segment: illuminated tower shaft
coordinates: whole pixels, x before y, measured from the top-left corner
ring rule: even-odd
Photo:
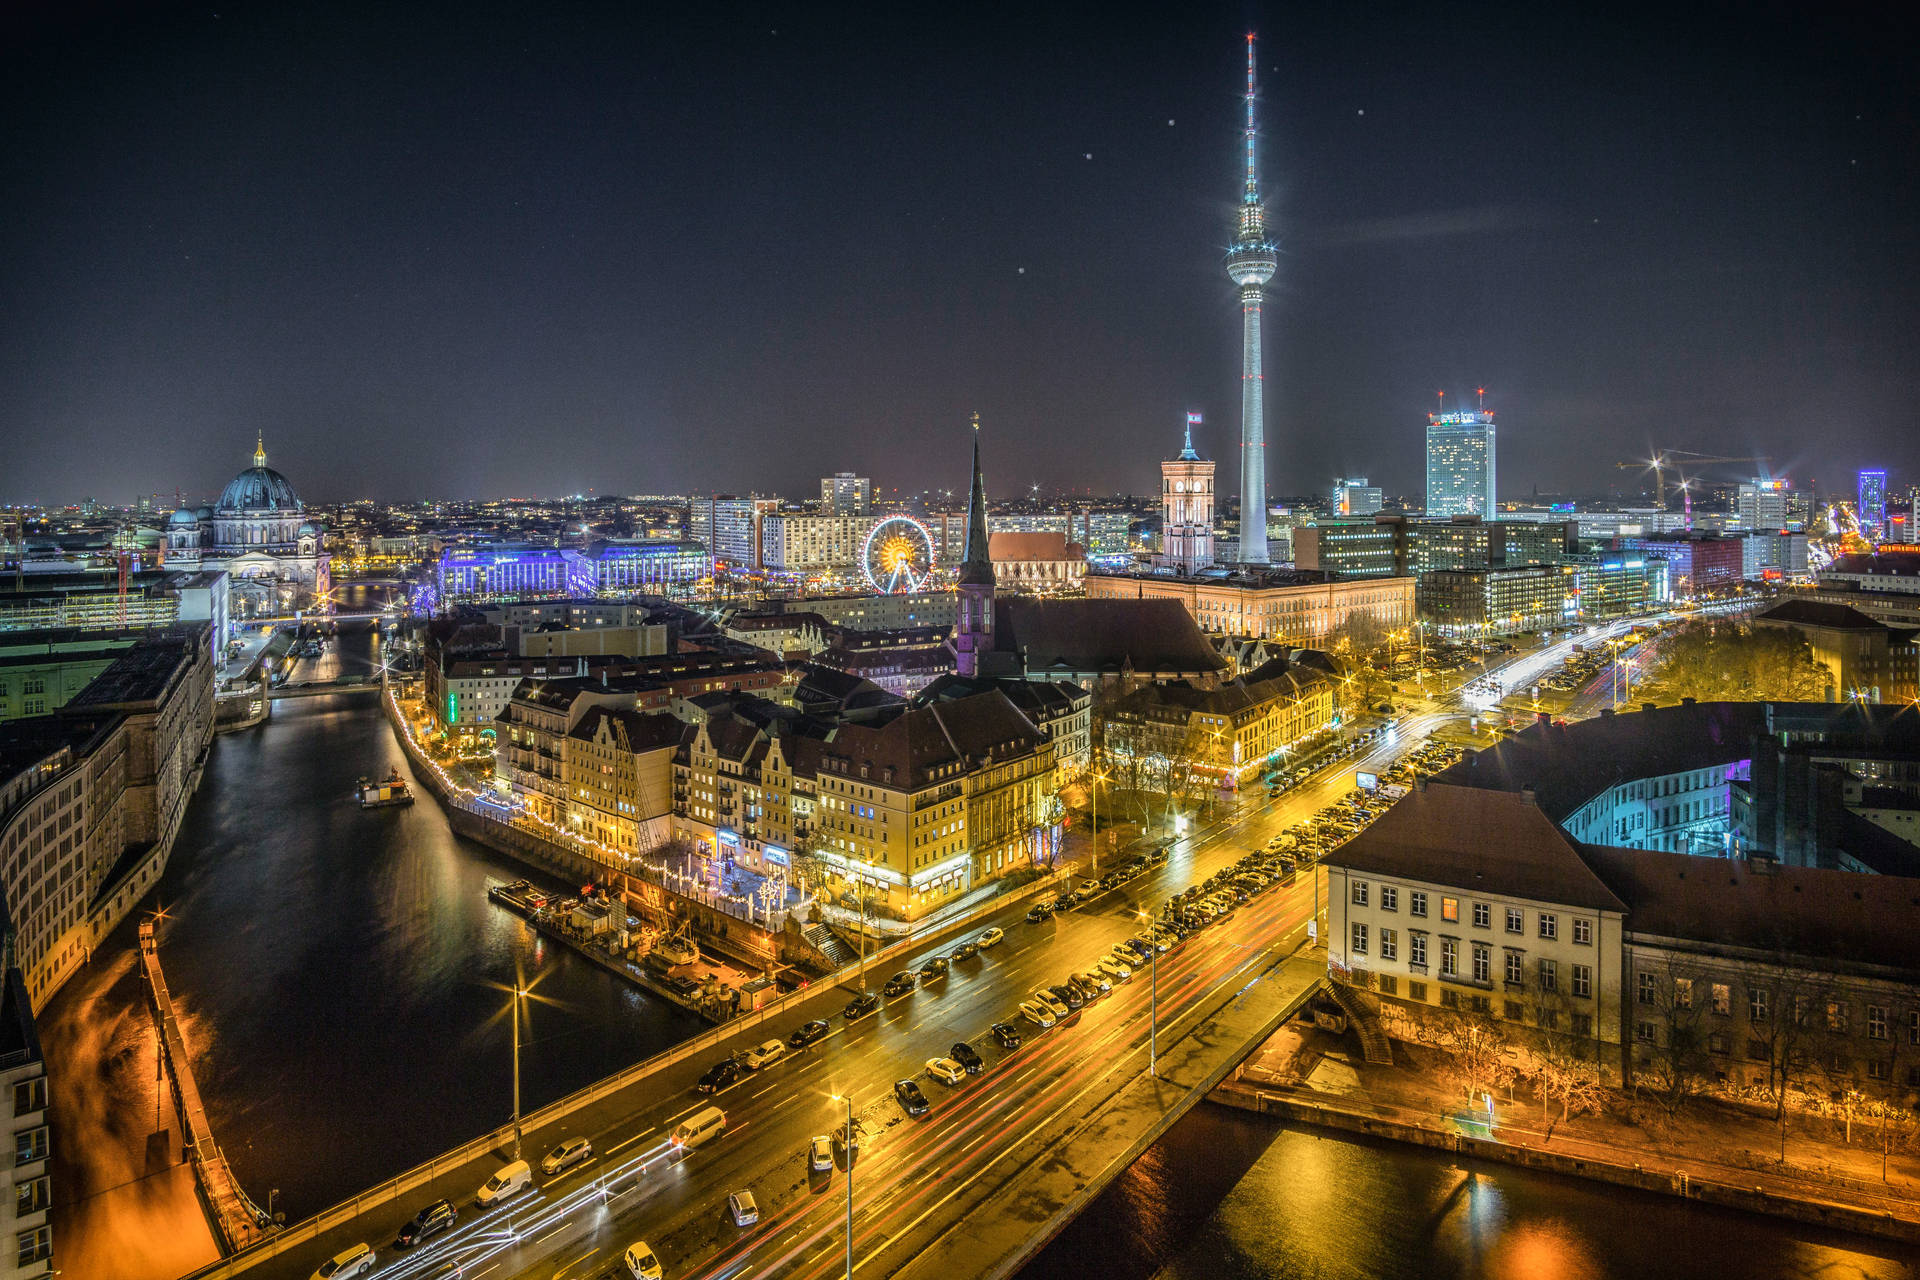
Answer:
[[[1257,179],[1255,99],[1255,42],[1251,33],[1247,38],[1246,119],[1245,130],[1246,178],[1238,232],[1225,260],[1229,276],[1240,288],[1243,314],[1242,479],[1240,526],[1240,561],[1256,566],[1269,563],[1266,527],[1266,468],[1264,428],[1264,391],[1261,320],[1265,285],[1277,271],[1276,247],[1267,237]]]

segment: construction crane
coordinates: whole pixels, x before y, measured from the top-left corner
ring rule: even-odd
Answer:
[[[1771,459],[1767,456],[1725,456],[1707,455],[1684,450],[1667,449],[1656,452],[1651,458],[1627,461],[1616,464],[1618,469],[1651,469],[1655,474],[1655,499],[1662,510],[1666,510],[1667,490],[1664,477],[1667,471],[1678,471],[1682,460],[1688,465],[1696,467],[1721,463],[1743,462],[1759,464],[1763,469],[1771,466]],[[1683,478],[1678,485],[1686,499],[1689,526],[1690,522],[1690,481]]]

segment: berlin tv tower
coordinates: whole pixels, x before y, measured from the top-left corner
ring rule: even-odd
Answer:
[[[1226,257],[1227,274],[1240,288],[1243,316],[1242,484],[1240,520],[1240,561],[1254,566],[1270,563],[1266,530],[1266,483],[1261,316],[1265,285],[1277,271],[1276,245],[1267,238],[1263,203],[1259,196],[1256,166],[1255,75],[1255,36],[1247,35],[1247,57],[1245,145],[1246,177],[1238,233]]]

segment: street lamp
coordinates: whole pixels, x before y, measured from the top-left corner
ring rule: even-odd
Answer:
[[[512,995],[513,1053],[513,1096],[514,1158],[518,1160],[522,1156],[520,1044],[520,1015],[521,1003],[526,993],[520,967],[516,962],[516,980]]]
[[[846,1109],[845,1146],[847,1161],[847,1210],[846,1279],[852,1280],[854,1266],[853,1262],[854,1240],[853,1212],[854,1200],[854,1165],[853,1112],[851,1093],[844,1095],[829,1095],[832,1100],[843,1103]]]
[[[1149,932],[1148,945],[1150,960],[1150,1069],[1149,1074],[1157,1078],[1157,959],[1158,949],[1157,940]],[[1136,913],[1141,920],[1151,923],[1151,916],[1143,909]]]

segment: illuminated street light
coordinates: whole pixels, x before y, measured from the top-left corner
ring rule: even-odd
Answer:
[[[853,1214],[854,1198],[854,1167],[853,1110],[851,1093],[844,1095],[829,1095],[832,1100],[843,1103],[846,1109],[845,1144],[847,1163],[847,1214],[846,1279],[852,1280],[854,1265],[853,1260],[854,1238]]]

